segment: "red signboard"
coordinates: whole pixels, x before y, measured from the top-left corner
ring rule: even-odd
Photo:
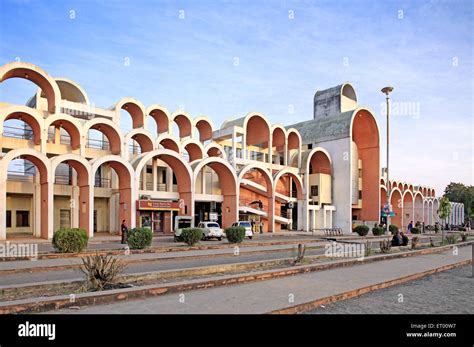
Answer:
[[[179,202],[168,201],[152,200],[138,200],[137,203],[137,209],[140,210],[180,210]]]

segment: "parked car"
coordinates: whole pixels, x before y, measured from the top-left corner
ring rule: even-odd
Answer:
[[[245,229],[245,237],[249,237],[249,239],[252,239],[253,235],[252,226],[250,221],[238,221],[231,226],[236,227],[238,226],[246,228]]]
[[[224,235],[224,233],[217,222],[211,222],[207,221],[209,222],[200,222],[197,227],[203,230],[203,240],[209,239],[212,238],[216,238],[220,241]]]

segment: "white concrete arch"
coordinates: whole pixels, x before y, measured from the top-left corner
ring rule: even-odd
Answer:
[[[129,141],[132,139],[138,143],[140,147],[141,153],[151,151],[157,148],[156,139],[148,130],[141,128],[137,128],[139,129],[134,129],[129,132],[125,135],[124,141],[124,145],[127,150],[126,153],[127,153],[126,157],[130,160]]]
[[[113,154],[117,155],[124,152],[123,145],[124,147],[124,137],[121,130],[117,124],[110,120],[105,118],[93,118],[86,122],[83,127],[83,136],[85,137],[82,142],[85,147],[85,143],[86,145],[89,130],[93,129],[97,130],[101,132],[107,137],[110,144],[110,149]]]
[[[85,91],[80,85],[73,81],[67,78],[61,77],[56,77],[55,80],[60,90],[61,95],[61,99],[73,102],[80,103],[88,105],[90,104],[89,97]],[[69,95],[73,93],[75,95]]]
[[[183,111],[174,111],[170,118],[171,122],[172,122],[176,123],[179,129],[179,133],[178,135],[180,139],[187,137],[192,137],[192,131],[193,125],[194,123],[192,118],[187,112]],[[176,137],[176,134],[172,134],[175,135]]]
[[[120,124],[121,116],[121,111],[122,109],[128,112],[132,119],[132,125],[133,129],[142,128],[147,128],[146,123],[146,113],[145,106],[138,100],[134,98],[129,97],[125,97],[120,100],[115,104],[114,109],[116,113],[116,120],[117,124]]]
[[[182,151],[186,151],[188,153],[190,160],[190,162],[194,161],[198,159],[203,159],[205,154],[204,146],[201,142],[196,140],[192,138],[189,138],[181,142],[181,147]]]
[[[81,143],[84,138],[83,126],[78,119],[67,114],[56,113],[44,119],[44,123],[43,132],[42,136],[46,139],[48,138],[49,127],[55,125],[66,130],[70,137],[71,145],[72,149],[76,149],[81,147],[82,143]]]
[[[54,78],[50,76],[47,72],[34,64],[23,62],[11,62],[0,67],[0,83],[11,78],[22,78],[31,81],[39,87],[45,95],[48,102],[48,111],[51,113],[55,113],[59,110],[61,98],[61,95],[59,87]]]
[[[16,119],[21,120],[28,124],[32,129],[34,136],[34,143],[37,145],[41,144],[44,145],[45,141],[42,132],[44,128],[44,119],[38,110],[26,106],[16,105],[13,105],[0,109],[0,135],[3,135],[4,130],[3,127],[4,127],[3,123],[7,120],[12,119]]]
[[[214,123],[208,118],[204,116],[200,116],[196,118],[195,118],[193,122],[193,128],[194,126],[197,130],[198,128],[199,135],[199,139],[196,139],[202,142],[213,139],[212,138],[212,134],[215,129]]]
[[[227,160],[227,156],[223,148],[220,144],[213,142],[211,142],[205,146],[204,147],[204,154],[210,157],[220,157]],[[210,153],[211,151],[211,155]]]
[[[180,139],[169,133],[165,133],[158,136],[156,140],[156,148],[159,149],[162,147],[165,148],[161,143],[164,141],[172,141],[173,145],[175,151],[180,154],[182,153],[182,147]]]
[[[146,117],[150,117],[154,119],[157,127],[157,135],[165,133],[170,133],[170,129],[171,117],[170,113],[167,108],[161,105],[157,104],[152,104],[145,110]]]

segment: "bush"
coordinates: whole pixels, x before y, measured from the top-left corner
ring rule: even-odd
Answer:
[[[390,231],[392,235],[396,234],[399,230],[398,226],[391,224],[389,227],[389,231]]]
[[[461,238],[462,242],[463,242],[467,241],[468,235],[469,234],[465,232],[461,232],[463,233],[460,233]]]
[[[421,230],[415,227],[414,226],[411,230],[411,233],[414,234],[420,234]]]
[[[74,228],[61,228],[54,233],[52,242],[53,246],[58,252],[63,253],[77,253],[81,251],[87,247],[88,241],[88,237],[86,232],[84,229]]]
[[[455,244],[457,242],[458,238],[459,237],[455,234],[451,234],[453,235],[448,235],[446,236],[446,240],[447,244]]]
[[[201,229],[197,228],[184,228],[180,236],[183,241],[190,246],[193,246],[200,241],[203,237],[203,232]]]
[[[85,274],[86,278],[85,286],[87,290],[98,291],[106,289],[114,284],[119,273],[123,271],[125,265],[116,258],[110,256],[97,254],[95,255],[82,258],[83,264],[80,269]]]
[[[236,227],[230,227],[224,230],[228,241],[231,243],[241,243],[245,237],[245,228],[243,227],[238,226]]]
[[[355,232],[361,236],[365,236],[367,235],[369,231],[369,227],[365,225],[359,225],[354,228],[354,232]]]
[[[383,235],[385,230],[381,227],[374,227],[373,229],[372,227],[372,232],[374,236],[378,236]]]
[[[153,234],[153,232],[148,228],[133,228],[128,230],[128,233],[127,242],[131,250],[132,249],[142,249],[148,247],[152,244]]]

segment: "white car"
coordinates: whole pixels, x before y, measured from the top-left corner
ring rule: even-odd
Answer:
[[[231,226],[236,227],[238,226],[246,228],[245,229],[245,237],[249,237],[249,239],[252,239],[253,235],[252,227],[251,222],[247,221],[238,221]]]
[[[218,223],[214,222],[200,222],[197,227],[203,230],[203,240],[212,238],[216,238],[220,241],[224,235],[223,231],[220,227]]]

